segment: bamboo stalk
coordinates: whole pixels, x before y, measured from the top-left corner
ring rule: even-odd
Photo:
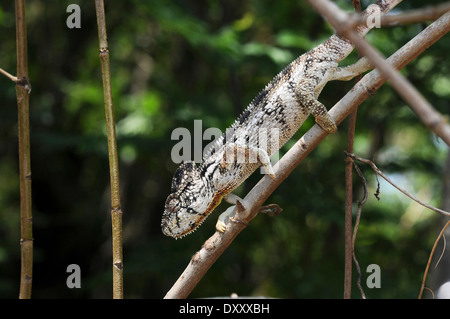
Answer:
[[[123,299],[123,262],[122,239],[122,214],[120,198],[120,187],[119,176],[118,157],[113,106],[111,80],[109,53],[107,39],[104,5],[103,0],[95,0],[99,41],[100,61],[102,72],[103,87],[105,106],[106,126],[107,130],[111,189],[111,208],[112,230],[113,269],[113,299]]]
[[[27,44],[27,36],[25,12],[25,0],[15,0],[16,29],[17,63],[17,72],[16,91],[18,111],[18,128],[19,150],[19,165],[21,221],[21,238],[20,242],[21,248],[21,275],[19,299],[27,299],[31,298],[32,282],[33,252],[32,217],[31,184],[30,138],[29,123],[29,99],[30,87],[28,79]]]

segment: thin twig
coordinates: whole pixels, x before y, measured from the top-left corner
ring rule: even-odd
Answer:
[[[352,235],[352,218],[353,196],[352,167],[351,161],[345,160],[345,189],[346,193],[345,202],[345,216],[344,220],[345,226],[345,235],[344,246],[345,250],[344,257],[344,299],[351,299],[352,266],[352,243],[351,239]],[[353,150],[354,130],[356,118],[356,110],[349,116],[349,125],[347,137],[347,150]]]
[[[424,287],[424,289],[428,290],[431,294],[432,295],[432,299],[435,299],[435,295],[433,290],[427,287]]]
[[[346,154],[355,160],[356,160],[364,163],[370,165],[375,172],[393,186],[401,192],[407,196],[421,205],[427,208],[437,212],[446,216],[450,216],[450,213],[446,211],[440,209],[426,203],[420,200],[396,184],[380,170],[378,168],[373,161],[359,157],[354,154]]]
[[[103,0],[95,0],[97,20],[100,54],[100,60],[102,72],[103,88],[105,104],[106,128],[107,129],[111,191],[111,208],[112,230],[113,270],[113,299],[123,299],[123,271],[122,216],[123,213],[121,209],[118,155],[115,128],[113,103],[112,94],[109,55],[105,17],[104,5]]]
[[[19,144],[20,194],[21,202],[21,238],[20,242],[21,246],[21,275],[19,299],[31,299],[33,260],[33,245],[32,222],[31,176],[30,145],[29,114],[29,90],[22,82],[29,83],[28,78],[27,36],[25,8],[25,0],[15,0],[16,28],[17,58],[17,69],[16,88],[18,110]],[[19,84],[17,79],[23,79]]]
[[[4,75],[8,78],[15,83],[17,83],[17,77],[12,75],[6,71],[1,68],[0,69],[0,73]]]
[[[17,77],[12,75],[6,71],[0,68],[0,73],[4,75],[12,81],[18,85],[19,85],[25,88],[28,92],[29,95],[31,92],[31,84],[28,78],[26,77],[17,78]]]
[[[352,241],[352,252],[353,260],[357,269],[358,275],[357,282],[357,286],[360,292],[363,299],[367,299],[366,298],[364,291],[361,285],[361,272],[358,260],[357,261],[355,250],[355,246],[356,238],[361,217],[362,207],[366,202],[368,197],[367,186],[367,182],[359,168],[353,160],[352,162],[353,166],[361,179],[363,183],[363,191],[364,189],[363,199],[358,203],[358,207],[355,225],[353,232]]]
[[[422,282],[421,287],[419,294],[418,299],[421,299],[425,285],[425,283],[428,272],[434,252],[436,248],[437,244],[444,233],[446,229],[450,223],[450,221],[447,221],[447,222],[436,239],[429,257],[426,268],[424,274]]]
[[[350,299],[351,297],[352,262],[352,221],[353,193],[352,165],[352,161],[345,161],[345,189],[346,193],[345,198],[345,215],[344,219],[345,227],[344,235],[345,233],[344,244],[345,251],[344,256],[344,299]],[[348,152],[353,153],[354,138],[355,132],[357,113],[357,107],[349,117],[347,136],[347,146],[346,148]],[[352,0],[353,5],[356,13],[361,14],[361,5],[360,0]],[[363,77],[359,74],[355,80],[357,82]]]
[[[446,238],[444,233],[443,235],[443,246],[441,254],[436,263],[435,268],[436,269],[445,253],[446,247]]]
[[[423,22],[428,21],[436,20],[445,13],[450,10],[450,2],[446,2],[441,4],[433,6],[429,6],[417,9],[407,11],[397,14],[393,14],[382,16],[380,20],[380,26],[385,27],[403,25],[414,24]],[[365,23],[364,18],[357,17],[356,19],[357,23]]]

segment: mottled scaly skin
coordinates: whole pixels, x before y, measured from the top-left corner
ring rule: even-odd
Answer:
[[[167,198],[161,224],[163,233],[174,238],[180,238],[196,229],[221,201],[223,197],[231,192],[237,187],[262,164],[270,171],[271,166],[268,157],[284,145],[300,127],[308,116],[312,113],[320,127],[329,133],[336,132],[336,125],[329,116],[326,109],[317,99],[324,86],[328,81],[336,79],[349,79],[356,74],[346,77],[335,77],[339,62],[349,55],[353,49],[352,44],[334,34],[326,41],[310,51],[302,55],[292,62],[271,81],[256,97],[223,136],[217,139],[212,148],[204,154],[202,163],[198,166],[191,162],[184,162],[175,172],[172,183],[171,193]],[[368,27],[357,30],[363,35],[368,31]],[[373,5],[365,11],[374,10]]]

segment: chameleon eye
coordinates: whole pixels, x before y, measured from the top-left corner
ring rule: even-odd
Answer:
[[[194,209],[190,208],[188,208],[187,211],[188,213],[193,214],[197,214],[197,213]]]

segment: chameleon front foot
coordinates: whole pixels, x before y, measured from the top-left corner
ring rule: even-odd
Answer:
[[[226,232],[227,226],[227,222],[230,217],[233,222],[238,222],[247,225],[245,222],[238,217],[233,216],[233,212],[236,207],[236,212],[237,216],[242,216],[242,214],[246,212],[246,209],[242,203],[242,201],[236,194],[228,193],[224,198],[227,202],[235,204],[226,209],[222,214],[220,214],[218,219],[216,223],[216,230],[222,233]]]
[[[224,233],[225,232],[227,227],[226,224],[227,219],[231,216],[233,211],[235,207],[235,205],[231,206],[221,214],[220,214],[216,224],[216,230],[222,233]]]
[[[226,226],[219,218],[216,224],[216,230],[221,233],[224,233],[226,230]]]

